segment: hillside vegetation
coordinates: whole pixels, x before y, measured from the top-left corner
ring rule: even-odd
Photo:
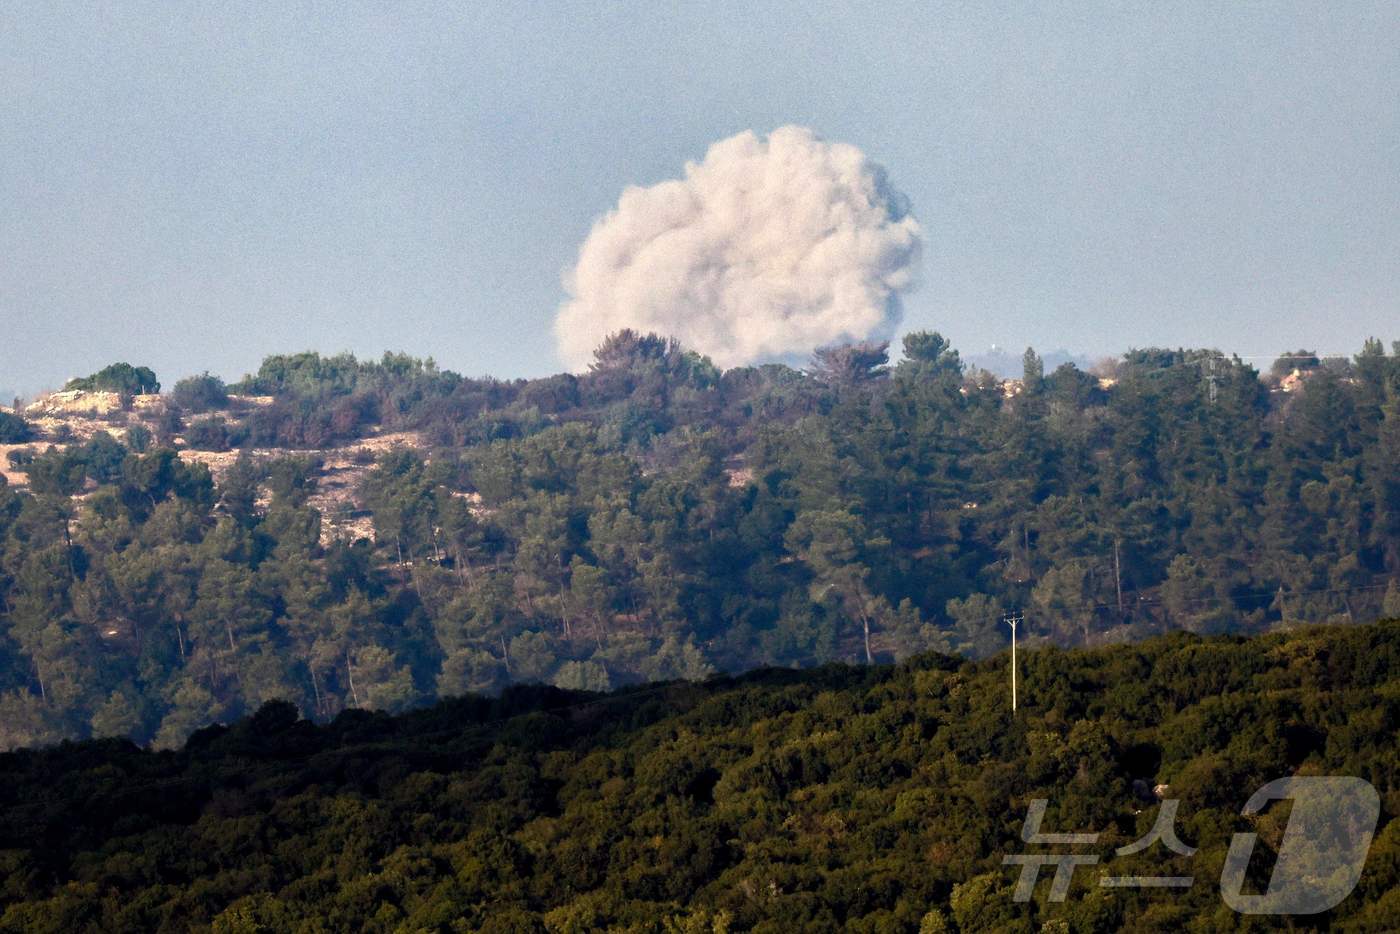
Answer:
[[[542,687],[513,687],[497,699],[463,698],[397,717],[348,710],[323,727],[299,719],[294,706],[274,702],[234,726],[203,729],[179,752],[149,752],[115,739],[0,755],[0,931],[279,931],[789,931],[951,932],[1173,930],[1205,932],[1273,929],[1395,930],[1400,921],[1400,763],[1400,621],[1239,638],[1177,634],[1093,651],[1046,649],[1021,654],[1021,710],[1009,712],[1006,655],[982,662],[925,654],[897,666],[828,666],[805,672],[778,670],[590,695]],[[1250,884],[1266,884],[1285,812],[1240,818],[1243,802],[1265,782],[1292,774],[1357,776],[1374,784],[1383,808],[1360,885],[1340,906],[1321,916],[1289,919],[1236,915],[1220,899],[1220,868],[1233,833],[1254,830],[1262,841]],[[1100,833],[1101,864],[1079,868],[1064,902],[1049,901],[1045,876],[1029,904],[1012,901],[1017,867],[1001,865],[1003,855],[1047,850],[1020,842],[1022,821],[1032,798],[1047,798],[1046,830]],[[1180,800],[1174,829],[1195,856],[1171,856],[1162,847],[1126,858],[1111,851],[1146,836],[1158,815],[1158,796]],[[1193,875],[1187,890],[1104,889],[1102,875]]]
[[[4,418],[11,486],[0,486],[0,748],[113,735],[175,748],[196,728],[238,718],[279,697],[321,722],[350,707],[401,711],[437,698],[537,681],[587,691],[754,668],[897,660],[928,649],[984,657],[1007,644],[1006,612],[1023,611],[1025,644],[1101,645],[1173,630],[1251,633],[1315,622],[1363,622],[1400,612],[1400,354],[1372,340],[1350,361],[1291,354],[1267,374],[1213,351],[1134,350],[1092,375],[1066,365],[1049,374],[1032,351],[1017,382],[970,370],[938,334],[909,334],[895,366],[880,345],[823,350],[806,372],[779,365],[725,371],[661,338],[621,333],[602,346],[589,373],[510,382],[466,378],[399,354],[373,362],[311,354],[269,357],[257,373],[230,387],[208,374],[181,379],[166,396],[130,395],[157,382],[147,369],[119,364],[79,383],[116,388],[91,415]]]

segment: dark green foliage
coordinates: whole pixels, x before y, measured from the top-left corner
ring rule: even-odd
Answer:
[[[273,397],[186,419],[171,404],[146,438],[133,425],[125,448],[104,434],[59,450],[21,449],[12,462],[28,473],[28,492],[0,489],[0,694],[3,748],[120,732],[142,743],[175,746],[197,728],[250,713],[269,698],[286,698],[318,722],[351,708],[400,710],[429,699],[535,681],[588,690],[752,668],[889,661],[932,649],[984,658],[1007,645],[1006,612],[1024,612],[1023,645],[1101,645],[1168,631],[1248,634],[1318,622],[1366,623],[1400,604],[1400,355],[1369,341],[1350,369],[1319,365],[1292,392],[1273,391],[1250,366],[1212,351],[1136,349],[1095,376],[1027,354],[1027,382],[1003,384],[965,373],[957,352],[937,333],[907,334],[900,361],[887,367],[883,345],[828,350],[815,376],[779,364],[719,372],[705,360],[657,336],[620,333],[606,342],[588,373],[512,382],[467,379],[399,354],[366,364],[348,355],[271,357],[237,391]],[[320,446],[366,433],[416,430],[424,446],[386,451],[356,490],[348,489],[338,453],[255,457],[249,448]],[[192,446],[245,451],[215,485],[171,449],[179,437]]]
[[[151,431],[143,425],[133,425],[125,432],[124,443],[133,453],[142,454],[148,451],[154,441],[154,437]]]
[[[196,414],[200,414],[225,407],[228,403],[228,392],[222,380],[206,372],[201,375],[188,377],[177,382],[171,393],[171,400],[180,408]]]
[[[0,931],[126,930],[846,930],[927,932],[1182,930],[1204,932],[1272,929],[1221,905],[1218,870],[1234,833],[1255,830],[1266,857],[1278,841],[1279,812],[1248,821],[1238,815],[1250,793],[1274,778],[1295,774],[1361,776],[1377,789],[1383,808],[1360,884],[1337,908],[1317,917],[1264,919],[1306,929],[1394,930],[1400,887],[1400,765],[1393,742],[1400,715],[1400,621],[1235,639],[1178,635],[1093,651],[1023,653],[1021,709],[1007,709],[1005,655],[979,663],[929,653],[897,666],[772,669],[695,684],[662,684],[604,695],[517,686],[494,699],[467,697],[395,717],[353,710],[320,727],[300,718],[294,705],[273,700],[232,725],[201,729],[180,751],[153,753],[116,739],[0,755]],[[1065,902],[1049,902],[1044,876],[1030,904],[1010,898],[1017,871],[1002,856],[1046,849],[1021,843],[1022,821],[1034,798],[1048,799],[1047,832],[1097,832],[1101,865],[1078,869]],[[1158,810],[1151,788],[1162,782],[1180,803],[1174,829],[1196,856],[1115,857],[1112,851],[1147,835]],[[1099,875],[1195,875],[1188,890],[1100,889]]]
[[[234,430],[224,418],[215,415],[193,420],[183,429],[183,436],[186,443],[191,449],[214,451],[228,451],[241,439],[239,433]]]
[[[884,367],[888,362],[887,343],[861,343],[842,345],[820,349],[813,354],[812,371],[814,378],[826,383],[836,385],[852,385],[875,379],[885,373]]]
[[[64,387],[68,390],[104,391],[132,395],[158,393],[160,389],[160,384],[154,372],[149,367],[135,367],[123,361],[108,366],[89,376],[70,380]]]
[[[29,424],[21,416],[7,412],[0,412],[0,444],[17,444],[26,442],[31,438],[32,434]]]
[[[258,373],[229,388],[235,392],[275,396],[275,404],[251,412],[246,422],[247,435],[234,443],[270,447],[319,447],[358,438],[378,424],[393,429],[419,427],[428,419],[449,418],[462,414],[450,403],[464,394],[469,383],[455,374],[440,371],[431,359],[424,361],[401,354],[386,353],[378,363],[362,363],[349,353],[328,357],[309,352],[269,357],[263,363]]]

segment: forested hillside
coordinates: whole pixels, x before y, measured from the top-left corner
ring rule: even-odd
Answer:
[[[591,690],[772,666],[888,661],[930,649],[982,657],[1006,645],[1005,613],[1021,610],[1026,644],[1099,645],[1171,630],[1250,633],[1314,622],[1360,623],[1400,611],[1400,354],[1371,341],[1350,361],[1291,354],[1266,373],[1214,351],[1136,350],[1090,374],[1066,365],[1051,373],[1028,351],[1023,380],[1006,382],[967,368],[938,334],[911,333],[895,366],[879,345],[824,350],[805,371],[779,365],[725,371],[665,340],[623,333],[606,342],[588,373],[518,381],[466,378],[399,354],[372,363],[313,354],[273,357],[238,385],[192,376],[136,412],[130,396],[159,384],[150,370],[120,363],[77,383],[116,394],[108,433],[47,439],[20,414],[0,413],[10,464],[25,488],[0,487],[0,749],[92,736],[124,736],[173,748],[202,725],[230,721],[280,697],[322,722],[351,707],[400,711],[439,697],[495,692],[520,681]],[[327,451],[392,432],[417,441],[341,459],[363,474],[343,517],[315,510],[317,485],[331,482]],[[196,457],[229,451],[217,479]]]
[[[319,727],[282,702],[230,727],[208,727],[177,752],[151,752],[117,739],[0,755],[0,931],[136,931],[686,931],[1032,932],[1332,930],[1393,932],[1400,924],[1400,770],[1394,747],[1400,712],[1400,621],[1379,624],[1309,628],[1247,639],[1180,634],[1091,651],[1047,649],[1022,654],[1021,709],[1008,710],[1006,655],[980,663],[931,653],[897,666],[830,666],[634,688],[603,696],[517,686],[495,699],[468,697],[397,717],[352,710]],[[1243,819],[1242,804],[1266,782],[1292,774],[1356,776],[1375,785],[1382,809],[1363,874],[1352,895],[1323,916],[1285,918],[1238,915],[1221,901],[1220,870],[1233,833],[1257,831],[1261,857],[1251,864],[1251,886],[1267,880],[1284,818],[1277,808]],[[1103,857],[1076,870],[1064,902],[1050,901],[1048,868],[1029,903],[1013,901],[1018,868],[1001,864],[1005,855],[1059,850],[1021,842],[1022,822],[1034,798],[1048,800],[1044,829],[1102,835],[1074,851]],[[1112,852],[1148,835],[1161,809],[1159,798],[1180,801],[1172,827],[1192,856],[1172,856],[1161,844],[1136,856]],[[1187,889],[1103,888],[1101,876],[1192,876]]]

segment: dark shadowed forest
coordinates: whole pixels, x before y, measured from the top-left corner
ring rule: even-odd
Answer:
[[[347,709],[326,726],[309,723],[291,703],[275,702],[231,726],[201,729],[181,751],[149,752],[120,739],[0,754],[0,930],[21,932],[124,931],[654,931],[1075,932],[1313,930],[1388,931],[1400,924],[1400,771],[1394,745],[1400,714],[1400,622],[1351,626],[1314,627],[1248,638],[1179,634],[1089,651],[1047,648],[1022,655],[1021,707],[1012,716],[1006,694],[1006,656],[982,662],[926,653],[896,666],[835,665],[631,688],[603,696],[524,685],[396,716]],[[1352,895],[1323,915],[1285,919],[1238,914],[1221,902],[1221,866],[1234,833],[1257,832],[1260,858],[1250,863],[1250,886],[1263,890],[1285,817],[1277,807],[1249,819],[1239,816],[1244,801],[1267,781],[1292,774],[1362,777],[1378,791],[1382,810],[1365,868]],[[1004,855],[1047,850],[1022,843],[1022,821],[1033,798],[1047,799],[1045,829],[1097,832],[1102,863],[1079,867],[1064,901],[1050,900],[1048,870],[1030,902],[1015,902],[1016,867],[1002,865]],[[1160,845],[1132,856],[1112,852],[1147,836],[1163,806],[1158,799],[1178,800],[1174,831],[1194,855],[1173,855]],[[1101,876],[1171,875],[1194,878],[1187,889],[1104,889]]]

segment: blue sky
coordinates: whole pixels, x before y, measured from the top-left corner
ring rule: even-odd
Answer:
[[[910,198],[926,233],[922,288],[906,301],[905,328],[938,328],[969,353],[995,343],[1096,354],[1158,343],[1268,354],[1289,346],[1352,352],[1367,335],[1400,340],[1400,10],[1394,3],[1061,5],[915,4],[646,4],[79,4],[17,2],[0,9],[0,387],[30,391],[119,359],[152,366],[167,380],[205,369],[236,378],[270,352],[405,349],[467,374],[534,375],[560,370],[549,327],[563,294],[559,275],[624,187],[674,177],[718,138],[795,122],[865,150]]]

